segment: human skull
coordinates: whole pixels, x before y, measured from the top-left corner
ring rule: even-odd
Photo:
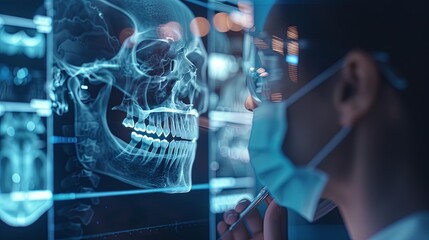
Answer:
[[[81,0],[77,1],[59,0],[56,4],[56,14],[54,18],[54,53],[55,63],[51,88],[51,96],[58,114],[68,110],[64,97],[66,84],[74,102],[75,118],[76,149],[78,158],[84,167],[99,173],[108,175],[124,182],[143,188],[167,188],[166,192],[182,192],[189,191],[191,186],[191,172],[196,150],[196,141],[198,137],[198,115],[207,108],[207,89],[204,76],[206,53],[200,38],[190,32],[190,23],[194,16],[182,2],[170,0],[122,0],[100,1]],[[106,116],[111,112],[122,113],[124,117],[122,121],[112,121]],[[118,98],[119,94],[124,95],[118,106],[110,107],[109,102]]]

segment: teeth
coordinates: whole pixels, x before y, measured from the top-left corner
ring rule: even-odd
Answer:
[[[154,139],[152,143],[153,143],[154,148],[158,149],[160,147],[161,143],[160,139]]]
[[[147,133],[152,134],[154,134],[156,131],[157,130],[155,126],[155,119],[153,115],[150,115],[149,118],[149,123],[147,127]]]
[[[155,139],[153,142],[153,147],[151,151],[150,153],[149,151],[148,157],[147,155],[146,161],[149,161],[155,157],[159,147],[160,147],[160,141],[159,139]],[[155,169],[157,169],[161,163],[162,162],[158,160],[155,165],[154,168]]]
[[[132,141],[137,142],[137,143],[141,141],[143,137],[144,136],[136,133],[137,132],[132,132],[131,136],[132,140]]]
[[[193,117],[192,120],[192,126],[193,124],[192,129],[194,130],[192,130],[194,134],[193,133],[194,138],[191,140],[197,139],[199,135],[198,120],[196,117]]]
[[[171,140],[173,141],[169,143],[168,153],[166,158],[168,159],[166,160],[171,160],[173,150],[174,150],[176,144],[175,140]]]
[[[159,114],[157,115],[156,128],[157,126],[156,131],[156,135],[157,133],[158,137],[162,135],[161,134],[163,133],[162,125],[160,124],[162,124],[161,115]]]
[[[182,145],[183,145],[182,141],[178,141],[176,145],[176,146],[174,154],[175,159],[178,159],[176,158],[180,157],[180,155],[182,151]]]
[[[152,139],[150,137],[144,136],[143,135],[142,142],[140,149],[142,151],[147,152],[147,151],[150,147],[150,146],[152,143]]]
[[[174,138],[176,135],[176,130],[174,117],[173,114],[170,118],[171,128],[171,133]]]
[[[133,118],[128,118],[128,117],[124,119],[122,123],[123,126],[129,128],[133,128],[134,126],[134,122]]]
[[[149,118],[149,125],[151,125],[155,126],[155,119],[154,115],[150,115]]]
[[[170,144],[170,146],[171,150],[175,150],[174,151],[171,156],[171,158],[170,158],[173,163],[174,163],[175,159],[176,160],[179,147],[180,142],[177,142],[177,143],[172,141]],[[170,151],[169,152],[170,154]]]
[[[146,130],[146,124],[144,122],[140,122],[140,121],[136,123],[134,129],[137,131],[141,132],[145,132]]]
[[[182,136],[182,138],[186,138],[187,140],[188,136],[188,133],[185,128],[185,119],[182,115],[182,117],[179,117],[180,121],[179,124]]]
[[[186,136],[185,138],[187,139],[191,139],[193,133],[191,131],[190,117],[186,116],[187,117],[183,118],[184,124],[184,132],[186,132]]]
[[[179,118],[178,115],[175,115],[175,119],[174,124],[175,124],[176,136],[178,137],[180,137],[184,136],[182,134],[181,127],[179,122]]]
[[[165,137],[167,137],[170,133],[169,123],[168,120],[169,122],[168,118],[169,119],[167,114],[165,114],[164,117],[164,130],[163,132]]]
[[[171,143],[165,139],[162,140],[161,136],[167,138],[170,134],[174,137],[177,137],[188,140],[196,140],[198,137],[198,119],[194,116],[189,114],[167,113],[156,112],[152,114],[142,111],[139,112],[138,122],[134,122],[134,118],[127,116],[122,123],[125,127],[135,129],[131,134],[131,140],[127,147],[123,150],[126,152],[131,153],[135,150],[138,143],[142,142],[140,150],[146,152],[145,157],[146,161],[152,159],[156,156],[159,157],[164,157],[168,159],[170,165],[179,164],[175,161],[178,159],[187,158],[193,154],[193,147],[194,142],[182,141],[172,141]],[[148,136],[145,135],[147,132]]]
[[[192,148],[191,144],[188,142],[186,142],[184,148],[185,146],[183,153],[183,157],[186,159],[188,159],[189,154]]]
[[[189,131],[187,131],[186,122],[185,118],[186,117],[182,116],[181,121],[181,127],[183,135],[184,135],[183,138],[188,139],[189,137]]]
[[[183,155],[183,154],[186,150],[187,142],[183,141],[179,142],[181,143],[179,146],[180,152],[179,150],[178,156],[180,159]]]
[[[168,141],[166,140],[162,140],[160,146],[161,144],[161,149],[159,155],[161,160],[162,157],[163,158],[164,158],[168,145]]]
[[[147,131],[147,133],[152,134],[154,134],[156,132],[157,128],[153,125],[148,125],[146,129]]]
[[[159,137],[162,135],[163,131],[162,127],[157,127],[156,129],[156,133],[158,136]]]
[[[169,142],[168,141],[164,139],[164,141],[163,139],[160,143],[161,145],[161,149],[162,148],[166,149],[169,145]]]
[[[142,141],[143,143],[149,146],[152,144],[153,140],[153,138],[151,137],[149,137],[145,135],[144,137],[143,135]]]
[[[187,136],[187,133],[184,128],[184,118],[181,114],[178,118],[179,119],[178,124],[180,128],[181,138],[185,138],[186,140]]]

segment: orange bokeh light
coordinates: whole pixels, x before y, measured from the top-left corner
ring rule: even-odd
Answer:
[[[213,18],[213,23],[217,31],[222,32],[227,32],[229,29],[228,23],[229,19],[229,17],[227,13],[222,12],[215,14],[215,16]]]
[[[208,20],[206,18],[202,17],[197,17],[193,19],[190,24],[190,29],[191,31],[195,36],[202,37],[206,36],[209,33],[210,29],[210,24]]]
[[[243,29],[243,27],[239,24],[234,21],[233,22],[233,17],[232,19],[230,14],[229,16],[228,14],[227,25],[229,29],[229,30],[234,31],[239,31]]]

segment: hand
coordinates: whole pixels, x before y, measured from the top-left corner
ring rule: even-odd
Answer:
[[[280,207],[269,195],[265,200],[267,207],[263,220],[256,209],[248,214],[246,218],[231,232],[223,239],[227,240],[245,240],[249,239],[256,240],[278,240],[287,239],[287,213],[286,208]],[[241,200],[236,206],[234,210],[229,210],[224,213],[224,221],[220,221],[217,225],[217,230],[220,236],[236,221],[237,221],[240,213],[250,204],[250,200]]]

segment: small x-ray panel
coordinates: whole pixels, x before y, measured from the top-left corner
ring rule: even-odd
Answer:
[[[21,5],[30,8],[22,1],[3,1],[0,5],[0,118],[0,219],[8,225],[22,227],[30,225],[36,221],[52,206],[53,176],[51,145],[48,137],[52,130],[51,119],[51,108],[46,89],[49,60],[47,52],[51,26],[50,18],[46,16],[46,10],[41,10],[38,14],[37,9],[42,8],[43,4],[40,0],[30,14],[28,9],[18,12],[13,6]]]

